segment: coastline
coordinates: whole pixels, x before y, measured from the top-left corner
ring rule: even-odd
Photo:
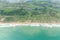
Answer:
[[[15,23],[17,22],[13,23],[4,23],[0,22],[0,27],[12,27],[21,26],[19,27],[24,26],[30,26],[34,27],[32,26],[41,27],[39,26],[46,27],[60,27],[60,23]]]

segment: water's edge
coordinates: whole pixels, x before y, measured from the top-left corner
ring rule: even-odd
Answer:
[[[22,26],[37,26],[35,27],[39,26],[50,27],[60,27],[60,24],[56,24],[50,23],[26,23],[28,24],[22,23],[24,24],[20,23],[18,24],[16,23],[0,23],[0,27],[11,27]]]

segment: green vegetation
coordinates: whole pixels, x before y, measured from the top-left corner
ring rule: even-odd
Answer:
[[[28,1],[23,3],[15,3],[15,4],[14,3],[9,3],[9,5],[6,4],[3,6],[3,4],[1,9],[3,9],[3,10],[0,10],[0,15],[1,15],[1,17],[5,18],[5,16],[8,16],[8,18],[6,18],[6,20],[3,20],[7,22],[10,20],[10,23],[11,21],[21,21],[24,22],[25,21],[31,20],[33,22],[37,21],[37,22],[53,22],[54,21],[54,22],[60,22],[60,11],[59,10],[60,10],[60,7],[59,6],[60,3],[57,3],[57,2],[52,2],[50,0],[45,0],[45,1],[43,0],[41,1],[41,0],[32,0],[32,1]],[[11,18],[9,16],[12,16]],[[9,6],[10,8],[8,8]],[[12,19],[12,20],[9,19]],[[4,7],[4,6],[6,6]]]

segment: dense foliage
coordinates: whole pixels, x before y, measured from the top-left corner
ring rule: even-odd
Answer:
[[[32,1],[28,1],[24,3],[15,3],[17,4],[13,3],[9,3],[9,5],[5,4],[5,7],[3,6],[1,6],[5,8],[2,8],[4,10],[0,10],[0,15],[4,16],[2,17],[7,16],[13,16],[11,17],[16,18],[14,20],[18,21],[25,20],[30,20],[39,22],[43,21],[46,22],[44,21],[48,22],[51,21],[49,22],[54,21],[55,21],[59,22],[60,20],[60,10],[59,12],[60,8],[59,5],[60,3],[49,1],[51,0],[30,0]],[[7,7],[7,8],[6,9],[6,7]],[[11,8],[8,8],[9,7]],[[10,19],[11,19],[11,18],[10,17]]]

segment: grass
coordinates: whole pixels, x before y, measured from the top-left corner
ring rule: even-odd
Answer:
[[[39,22],[54,22],[52,21],[56,22],[60,22],[60,18],[58,18],[47,16],[34,16],[28,17],[30,16],[23,16],[25,17],[21,16],[23,17],[17,16],[12,16],[14,17],[9,17],[5,18],[4,22],[5,21],[8,22],[8,21],[12,22],[14,21],[18,22],[16,21],[24,22],[30,20],[33,22],[36,22],[34,21]],[[0,16],[0,18],[4,18],[6,16]]]

